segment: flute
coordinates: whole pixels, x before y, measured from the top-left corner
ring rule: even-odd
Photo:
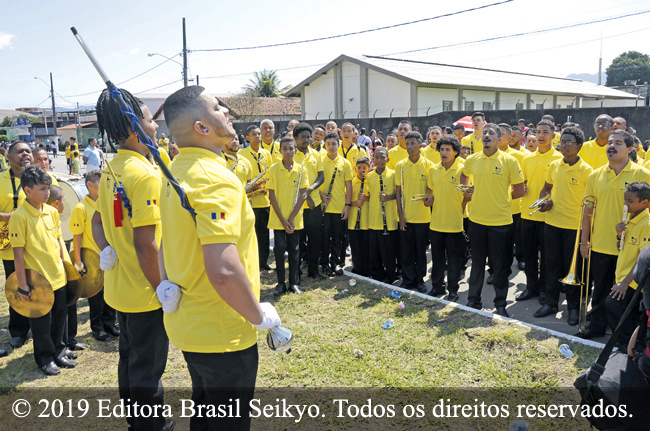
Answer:
[[[623,250],[625,238],[625,231],[623,231],[620,236],[619,247],[619,251]],[[622,222],[625,223],[627,222],[628,209],[628,205],[624,205],[623,208],[623,213]]]
[[[383,184],[383,178],[382,174],[379,174],[380,188],[380,198],[382,214],[383,224],[383,234],[384,236],[389,235],[387,228],[386,213],[385,202],[381,200],[381,195],[384,191],[382,190],[384,189]]]
[[[357,217],[355,226],[355,230],[360,230],[360,222],[361,216],[362,206],[359,206],[357,212]],[[362,175],[361,183],[360,188],[360,194],[363,194],[364,183],[365,177],[365,172],[363,172]]]
[[[300,174],[296,192],[294,198],[293,206],[295,207],[298,200],[299,193],[301,181],[302,181],[303,172],[304,166],[304,162],[301,166]]]
[[[338,169],[338,167],[335,167],[328,189],[327,196],[331,198],[331,195],[334,183]],[[325,213],[328,205],[328,203],[323,203],[323,213]]]

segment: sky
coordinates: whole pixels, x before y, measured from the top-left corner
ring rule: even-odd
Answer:
[[[34,107],[50,108],[49,76],[52,72],[57,106],[94,105],[104,84],[70,31],[70,27],[75,27],[112,81],[135,94],[152,93],[170,93],[182,87],[182,18],[186,19],[189,79],[199,76],[200,84],[213,94],[223,96],[239,93],[255,72],[264,69],[276,70],[283,86],[294,86],[341,54],[356,56],[373,55],[562,77],[575,73],[597,73],[602,40],[603,71],[622,52],[634,50],[650,54],[650,3],[646,0],[544,0],[465,0],[459,3],[436,0],[330,0],[218,1],[196,0],[186,3],[178,0],[93,2],[66,0],[35,0],[26,7],[22,2],[10,1],[2,5],[3,19],[0,25],[0,108]],[[375,29],[418,20],[422,22],[340,38],[260,49],[208,52],[202,50],[248,47],[291,42]],[[564,29],[516,37],[500,37],[557,27]],[[580,26],[576,24],[607,19],[612,20]],[[491,38],[500,39],[478,43],[468,43]],[[447,14],[451,15],[431,20],[426,19]],[[632,16],[616,19],[610,19],[627,14]]]

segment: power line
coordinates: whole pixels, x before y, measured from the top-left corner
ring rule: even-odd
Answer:
[[[154,90],[160,88],[171,85],[175,83],[183,81],[182,79],[179,79],[159,86],[148,89],[133,93],[135,96],[135,94],[139,94]]]
[[[244,73],[232,74],[226,75],[206,77],[202,77],[201,79],[215,79],[233,77],[250,75],[256,72],[246,72]],[[286,68],[278,69],[273,69],[271,70],[278,71],[284,71],[298,69],[308,68],[322,66],[328,63],[319,63],[321,64],[316,64]]]
[[[328,40],[362,34],[400,27],[433,20],[449,17],[475,11],[511,2],[515,0],[505,0],[503,1],[445,14],[423,19],[402,23],[354,32],[305,40],[273,44],[234,48],[224,48],[204,49],[192,50],[192,52],[215,52],[232,51],[249,50],[301,44],[319,41]]]
[[[393,53],[387,54],[383,54],[382,56],[398,55],[445,48],[453,47],[472,44],[487,42],[509,38],[519,37],[529,35],[549,32],[568,28],[572,28],[597,23],[610,21],[627,17],[649,13],[650,10],[644,10],[614,17],[607,18],[585,22],[544,29],[527,32],[495,37],[471,41],[426,48],[417,49]]]

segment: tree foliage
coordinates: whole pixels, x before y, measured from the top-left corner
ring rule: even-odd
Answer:
[[[281,83],[279,78],[274,70],[267,70],[265,69],[260,72],[254,72],[254,78],[250,79],[249,83],[242,89],[246,92],[258,97],[277,97],[282,96],[283,92],[289,89],[290,85],[283,88],[280,87]]]
[[[637,84],[650,83],[650,56],[636,51],[629,51],[621,54],[615,58],[610,66],[606,69],[607,75],[607,86],[622,86],[626,80],[636,80]]]

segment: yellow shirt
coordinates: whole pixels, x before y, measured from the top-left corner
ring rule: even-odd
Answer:
[[[433,148],[429,145],[423,149],[423,155],[430,161],[434,164],[442,162],[441,161],[441,159],[440,154],[438,150]]]
[[[552,185],[552,198],[553,206],[550,211],[546,212],[546,216],[545,223],[558,228],[576,230],[578,226],[580,210],[585,192],[586,183],[589,176],[593,170],[581,157],[572,167],[562,159],[551,162],[548,168],[546,182]]]
[[[274,164],[269,171],[269,180],[266,186],[268,190],[274,190],[276,200],[278,204],[280,211],[286,220],[294,209],[294,200],[299,189],[305,189],[309,187],[306,169],[301,165],[294,161],[291,171],[287,170],[282,162]],[[268,229],[285,230],[278,216],[272,207],[271,208],[268,225]],[[294,220],[294,230],[299,230],[303,229],[303,208],[302,205]],[[302,178],[299,177],[302,169]]]
[[[51,172],[47,172],[48,176],[50,176],[51,180],[52,180],[52,184],[50,185],[54,185],[58,186],[59,184],[57,179],[53,173]]]
[[[529,215],[532,211],[528,209],[533,203],[539,199],[541,191],[545,184],[549,164],[555,160],[562,159],[562,155],[552,147],[550,150],[543,154],[538,151],[532,154],[525,156],[521,164],[522,171],[525,181],[527,181],[526,192],[521,201],[521,205],[524,210],[521,215],[522,219],[543,222],[545,219],[545,212],[538,211],[531,216]]]
[[[262,141],[261,144],[261,148],[266,150],[270,153],[272,160],[272,164],[282,161],[282,155],[280,151],[280,144],[278,141],[274,140],[271,144],[267,144]]]
[[[12,247],[24,247],[23,255],[26,269],[34,270],[40,273],[50,282],[52,289],[56,290],[66,285],[67,280],[60,253],[60,244],[61,232],[60,228],[59,215],[56,209],[44,203],[42,212],[25,201],[13,214],[9,222],[9,236]]]
[[[376,230],[383,230],[383,225],[382,206],[379,197],[381,193],[381,186],[383,182],[383,192],[387,195],[391,195],[395,194],[395,173],[393,170],[386,168],[381,175],[374,170],[367,175],[366,180],[367,186],[364,186],[364,195],[369,196],[368,207],[368,221],[369,229]],[[396,199],[384,202],[387,231],[395,231],[398,227],[398,220]]]
[[[638,157],[645,159],[646,157],[646,152],[642,146],[639,146],[637,153]]]
[[[356,162],[359,158],[368,156],[366,154],[357,144],[351,143],[350,147],[346,150],[342,143],[338,149],[338,153],[344,158],[349,161],[353,169],[356,165]]]
[[[71,214],[69,225],[71,232],[76,235],[82,235],[81,248],[87,248],[99,253],[101,253],[93,238],[91,221],[97,206],[97,202],[92,200],[87,194],[82,201],[75,206]]]
[[[511,185],[523,183],[523,176],[519,165],[516,159],[504,152],[498,150],[488,158],[483,151],[472,155],[465,160],[463,172],[466,176],[470,177],[474,184],[474,192],[472,196],[472,203],[469,213],[469,218],[473,222],[489,226],[499,226],[512,224],[511,203]]]
[[[650,158],[648,158],[644,160],[644,162],[640,165],[643,167],[650,170]]]
[[[0,174],[0,212],[5,213],[11,213],[16,209],[24,202],[26,197],[23,190],[20,186],[20,174],[14,178],[15,186],[17,190],[18,199],[16,207],[14,208],[13,190],[11,176],[11,169],[8,169]],[[13,250],[10,244],[6,249],[0,251],[0,259],[5,260],[14,260]],[[4,227],[6,223],[1,221],[0,222],[0,227]]]
[[[249,147],[239,150],[238,155],[242,156],[248,160],[253,170],[253,178],[266,168],[270,168],[274,163],[273,159],[269,151],[262,148],[261,147],[257,153],[249,145]],[[251,202],[252,208],[264,208],[269,207],[270,204],[267,193],[263,193],[251,198]],[[268,178],[268,170],[261,178]],[[219,162],[225,164],[225,161]],[[265,168],[264,164],[268,165]]]
[[[579,156],[594,169],[594,170],[603,166],[608,165],[609,161],[608,161],[606,149],[607,145],[602,146],[602,147],[597,144],[595,139],[584,143],[579,153]]]
[[[520,168],[524,157],[527,155],[522,152],[515,150],[509,147],[506,151],[506,153],[514,157],[519,162]],[[517,199],[512,199],[511,210],[513,215],[521,213],[522,204],[521,203],[522,197]],[[532,154],[528,150],[526,154]]]
[[[254,177],[252,167],[248,159],[242,157],[226,155],[225,152],[221,154],[224,162],[225,162],[225,167],[227,168],[237,176],[244,186]],[[231,169],[235,162],[232,157],[236,157],[236,166],[232,171]]]
[[[294,160],[298,163],[305,166],[305,174],[307,177],[308,183],[308,187],[312,186],[316,180],[319,172],[323,172],[323,167],[321,153],[313,148],[309,147],[306,157],[301,151],[297,151],[294,156]],[[310,195],[311,198],[316,206],[320,205],[322,201],[318,189],[315,189]],[[308,209],[309,207],[306,201],[303,206],[303,209]]]
[[[369,226],[369,202],[363,201],[361,208],[360,230],[368,230]],[[356,175],[352,181],[352,202],[358,200],[358,195],[362,192],[365,194],[365,190],[368,186],[367,181],[367,177],[364,181],[364,190],[360,191],[361,181]],[[355,230],[357,218],[359,214],[359,207],[351,206],[348,221],[348,229]]]
[[[624,245],[618,256],[615,274],[615,283],[621,282],[629,273],[637,262],[641,250],[650,243],[650,212],[645,208],[642,212],[628,222],[624,237]],[[629,286],[635,289],[639,285],[633,280]]]
[[[561,135],[558,131],[554,132],[554,137],[552,141],[552,147],[555,148],[560,144],[561,136]]]
[[[431,219],[431,212],[430,208],[424,206],[423,200],[412,201],[411,198],[419,194],[425,194],[427,189],[428,183],[429,170],[433,165],[429,160],[424,157],[420,156],[414,164],[408,157],[398,163],[395,172],[396,177],[395,181],[397,186],[401,186],[404,199],[404,214],[405,218],[408,223],[429,223]],[[402,186],[402,170],[404,183]]]
[[[531,154],[533,153],[530,151],[522,145],[521,144],[519,152],[520,151],[525,156]]]
[[[254,228],[255,218],[252,207],[248,203],[241,182],[218,161],[221,157],[210,151],[198,148],[188,147],[179,149],[171,170],[187,194],[190,203],[196,213],[196,224],[189,213],[181,207],[178,195],[165,179],[160,194],[165,268],[170,281],[180,286],[182,294],[178,309],[172,313],[165,313],[164,318],[165,329],[171,342],[183,351],[206,353],[217,353],[243,350],[257,343],[257,331],[247,320],[224,302],[214,289],[206,274],[202,246],[210,244],[235,244],[255,297],[259,300],[260,290],[258,247]]]
[[[591,241],[592,251],[612,255],[618,255],[618,249],[616,245],[616,231],[615,226],[622,220],[622,210],[624,203],[624,192],[628,184],[638,181],[644,181],[650,183],[650,172],[629,160],[625,167],[618,175],[607,165],[594,170],[588,178],[585,190],[585,195],[591,195],[596,197],[597,201],[595,224]]]
[[[462,206],[463,196],[463,192],[455,189],[460,183],[462,171],[464,165],[459,161],[460,157],[457,157],[451,167],[447,169],[440,163],[434,165],[429,169],[428,184],[428,188],[433,191],[434,199],[431,216],[430,229],[438,232],[455,233],[463,231],[463,210]]]
[[[337,153],[337,157],[333,160],[326,155],[321,158],[324,170],[324,181],[319,190],[325,195],[327,194],[333,175],[335,167],[338,168],[337,171],[331,194],[331,199],[326,209],[325,213],[342,213],[345,205],[346,191],[345,182],[353,180],[353,172],[350,162],[345,159]]]
[[[482,138],[480,140],[476,138],[475,133],[471,133],[463,138],[460,145],[467,145],[470,149],[470,154],[475,154],[483,151],[483,147]]]
[[[408,157],[408,153],[406,149],[401,147],[402,146],[398,145],[388,151],[389,159],[387,163],[386,167],[395,171],[397,163],[398,163]]]
[[[111,270],[104,273],[105,287],[105,301],[112,307],[121,312],[134,313],[156,310],[161,307],[155,292],[156,286],[152,287],[142,272],[134,246],[133,231],[134,227],[155,226],[155,236],[156,244],[160,243],[161,234],[160,225],[160,211],[158,205],[162,179],[158,170],[143,156],[136,152],[120,148],[111,163],[111,167],[122,183],[132,208],[132,217],[128,217],[128,212],[122,203],[122,227],[116,227],[114,208],[114,181],[108,170],[104,170],[99,185],[99,195],[96,210],[101,213],[103,230],[107,241],[118,255],[116,266]]]
[[[170,167],[171,161],[169,154],[168,155],[167,151],[163,150],[164,151],[159,151],[159,152],[161,159],[168,169]]]
[[[64,146],[64,147],[66,159],[70,159],[71,154],[70,150],[70,146],[68,145]]]
[[[169,139],[167,138],[162,138],[158,140],[158,146],[166,151],[168,151],[169,141]]]

